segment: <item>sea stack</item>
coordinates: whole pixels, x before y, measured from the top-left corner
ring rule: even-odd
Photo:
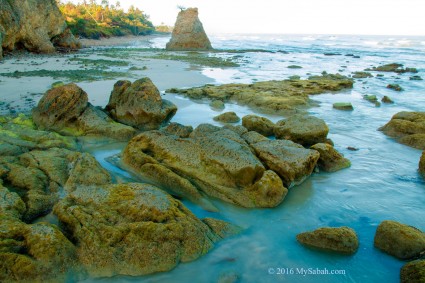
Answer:
[[[198,16],[198,8],[189,8],[179,12],[172,34],[172,38],[170,40],[166,45],[166,50],[209,50],[213,49],[209,40],[205,32],[202,24]]]

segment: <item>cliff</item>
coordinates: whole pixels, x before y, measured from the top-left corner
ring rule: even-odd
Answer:
[[[80,43],[68,30],[63,16],[58,8],[55,0],[30,0],[24,1],[4,0],[0,0],[0,60],[4,51],[10,51],[24,48],[30,51],[40,53],[50,53],[56,50],[55,46],[62,48],[76,49],[80,47]]]
[[[189,8],[179,12],[172,34],[172,38],[170,40],[166,45],[166,50],[211,50],[212,48],[211,44],[205,32],[202,24],[198,16],[198,8]]]

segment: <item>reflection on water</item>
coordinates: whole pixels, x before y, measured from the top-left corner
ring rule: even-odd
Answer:
[[[300,185],[292,188],[283,203],[275,209],[245,209],[214,200],[220,212],[216,213],[207,212],[185,200],[186,205],[199,217],[217,217],[239,225],[245,229],[242,234],[218,243],[215,249],[197,261],[180,265],[170,272],[141,277],[120,277],[84,281],[117,282],[190,282],[215,282],[224,274],[237,274],[242,282],[352,282],[399,282],[399,268],[405,263],[374,249],[373,238],[378,224],[383,220],[390,219],[402,222],[425,230],[425,183],[417,172],[420,151],[397,143],[377,130],[399,111],[419,111],[425,108],[425,84],[421,81],[409,81],[409,74],[384,73],[384,77],[357,80],[353,90],[340,93],[314,96],[321,106],[310,110],[311,114],[322,118],[328,123],[330,130],[329,136],[334,142],[337,149],[353,162],[351,168],[334,173],[317,173]],[[217,83],[246,82],[257,80],[284,79],[292,75],[307,77],[307,73],[318,74],[325,70],[330,73],[339,72],[347,75],[352,72],[394,61],[419,69],[419,75],[425,78],[424,69],[425,63],[423,39],[392,39],[365,37],[290,36],[287,40],[278,41],[267,38],[213,37],[213,45],[217,48],[239,49],[246,48],[264,48],[290,51],[290,54],[276,53],[242,53],[247,61],[241,68],[223,71],[219,69],[207,70],[203,73],[216,79]],[[295,238],[297,233],[315,229],[322,226],[349,226],[357,231],[361,246],[353,257],[330,254],[307,249],[298,244]],[[164,97],[179,105],[179,109],[172,121],[195,127],[201,123],[219,124],[211,119],[220,113],[211,109],[206,101],[192,102],[182,97],[168,94]],[[344,270],[345,275],[329,275],[269,274],[269,268],[312,269]],[[113,148],[98,148],[94,150],[95,156],[107,170],[121,174],[126,174],[106,162],[105,158],[118,152],[122,145]],[[361,97],[366,94],[373,94],[381,98],[385,95],[392,97],[396,104],[377,107]],[[236,104],[226,104],[226,111],[234,111],[241,117],[256,111]],[[332,103],[342,101],[352,102],[355,111],[347,112],[332,109]],[[387,89],[386,84],[398,82],[406,91],[399,93]],[[324,56],[323,52],[339,52],[342,56]],[[303,69],[287,69],[288,65],[301,65]],[[263,115],[275,121],[282,117]],[[324,46],[332,38],[333,47]],[[399,48],[409,42],[409,50]],[[355,54],[361,58],[348,57],[344,54]],[[356,151],[347,150],[349,146],[360,149]],[[273,39],[286,37],[274,35]],[[392,47],[383,50],[382,46]]]

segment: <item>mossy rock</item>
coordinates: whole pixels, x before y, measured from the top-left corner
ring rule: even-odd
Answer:
[[[342,110],[346,111],[350,111],[354,110],[354,108],[352,104],[348,102],[336,102],[338,103],[334,103],[333,106],[334,109]]]

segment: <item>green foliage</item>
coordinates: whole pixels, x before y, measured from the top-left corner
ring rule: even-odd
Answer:
[[[131,35],[148,35],[155,31],[153,24],[149,21],[149,17],[140,10],[132,5],[126,13],[120,6],[119,0],[115,5],[111,4],[106,0],[101,0],[101,4],[97,4],[96,0],[90,0],[88,4],[86,0],[79,4],[59,2],[59,7],[66,19],[66,21],[73,34],[80,37],[95,39],[99,39],[103,37]]]

